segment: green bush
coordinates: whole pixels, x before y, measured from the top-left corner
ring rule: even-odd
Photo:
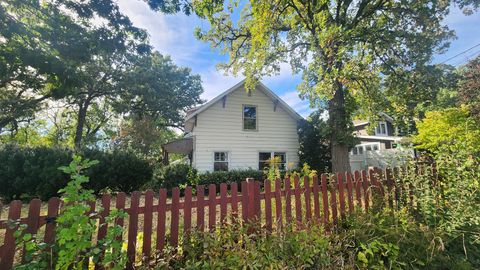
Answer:
[[[262,171],[251,169],[248,170],[234,170],[225,172],[225,171],[208,172],[199,174],[198,179],[199,179],[198,184],[206,185],[211,184],[232,183],[237,182],[235,183],[240,183],[247,178],[253,178],[257,180],[261,180],[265,178]]]
[[[46,200],[58,194],[58,190],[66,185],[69,177],[57,169],[61,165],[71,163],[73,152],[67,149],[41,146],[42,147],[21,147],[11,144],[0,146],[0,197],[5,201],[10,201],[14,199],[24,199],[39,198]],[[132,153],[116,151],[108,153],[97,150],[85,150],[83,154],[86,158],[99,160],[100,164],[88,170],[87,175],[92,180],[85,186],[97,193],[105,189],[128,192],[139,189],[152,178],[152,168],[147,162],[138,158]]]
[[[214,184],[218,185],[222,183],[234,183],[232,182],[240,183],[247,178],[253,178],[257,180],[263,180],[263,172],[251,169],[247,170],[218,171],[214,172],[198,173],[197,170],[186,164],[173,164],[166,166],[160,167],[155,170],[154,179],[147,185],[150,188],[156,189],[161,188],[171,189],[175,187],[179,187],[182,188],[188,185],[193,186]]]
[[[323,269],[327,266],[333,266],[334,262],[330,261],[328,239],[320,227],[313,227],[308,231],[293,232],[289,230],[273,234],[259,232],[254,234],[248,233],[248,229],[237,224],[224,227],[219,230],[202,233],[194,231],[189,237],[183,238],[182,250],[168,249],[165,253],[160,254],[156,262],[151,264],[156,264],[155,269]],[[337,269],[341,269],[341,264],[337,264]]]
[[[122,226],[113,223],[119,218],[126,218],[127,214],[122,210],[112,209],[106,217],[103,225],[109,227],[108,232],[103,239],[99,240],[93,244],[92,237],[97,231],[97,220],[90,218],[99,214],[103,210],[100,208],[89,216],[90,208],[89,203],[96,200],[92,190],[85,189],[83,185],[89,182],[89,178],[83,174],[85,169],[97,164],[98,161],[83,160],[78,156],[74,156],[72,162],[67,166],[58,168],[71,177],[67,185],[59,191],[62,195],[63,205],[60,214],[56,217],[55,238],[54,243],[46,243],[35,235],[26,231],[27,225],[12,220],[8,221],[15,232],[16,244],[18,249],[23,249],[23,259],[20,265],[16,265],[14,269],[87,269],[90,258],[103,269],[124,269],[126,261],[126,253],[122,248],[122,241],[117,238],[122,236]]]
[[[155,171],[153,180],[148,184],[149,188],[157,189],[160,188],[165,188],[169,190],[175,187],[181,187],[195,183],[197,175],[197,171],[189,165],[180,163],[178,164],[173,164],[156,168]]]

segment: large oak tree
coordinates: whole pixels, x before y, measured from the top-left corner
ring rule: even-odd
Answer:
[[[159,1],[149,0],[148,3],[155,9],[177,11],[182,9],[189,11],[193,8],[198,15],[210,22],[210,28],[197,31],[198,37],[229,55],[229,61],[220,67],[235,74],[242,73],[247,77],[247,88],[252,88],[262,77],[277,74],[282,63],[289,63],[294,73],[301,73],[304,79],[298,87],[299,93],[317,107],[325,103],[328,110],[333,171],[345,171],[350,169],[348,152],[351,141],[351,116],[353,109],[348,106],[348,101],[358,95],[367,96],[380,85],[382,76],[389,75],[399,69],[410,70],[429,63],[433,54],[444,51],[448,46],[448,40],[454,37],[454,33],[443,22],[453,4],[458,4],[462,8],[478,7],[479,1],[473,0],[466,1],[388,0],[336,0],[306,1],[292,0],[254,0],[247,2],[231,1],[226,4],[219,0],[187,1]]]

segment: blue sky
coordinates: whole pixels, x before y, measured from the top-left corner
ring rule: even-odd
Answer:
[[[156,50],[165,55],[170,55],[177,65],[190,67],[194,73],[201,75],[203,83],[204,91],[201,97],[207,101],[232,86],[244,78],[227,75],[216,69],[216,64],[227,59],[218,52],[210,48],[209,44],[198,41],[193,34],[195,27],[207,28],[209,24],[194,16],[186,16],[182,14],[172,15],[166,15],[151,11],[145,2],[138,0],[118,0],[121,9],[133,22],[137,26],[147,30],[152,44]],[[435,55],[434,62],[439,63],[475,45],[480,43],[480,12],[466,17],[459,9],[453,9],[446,22],[450,28],[456,31],[457,39],[452,41],[449,49],[444,55]],[[305,117],[311,112],[308,101],[301,101],[296,91],[296,86],[300,80],[299,75],[293,76],[288,64],[284,64],[278,76],[264,78],[263,82],[298,112]],[[480,46],[468,52],[448,61],[447,64],[460,65],[480,53]]]

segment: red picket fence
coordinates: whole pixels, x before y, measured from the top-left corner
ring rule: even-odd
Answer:
[[[398,202],[400,188],[397,189],[390,170],[382,171],[375,169],[368,172],[340,173],[333,175],[323,175],[310,179],[306,176],[302,182],[298,177],[293,179],[293,187],[290,179],[277,180],[273,183],[267,180],[262,183],[248,179],[239,186],[235,183],[219,185],[219,193],[215,184],[209,185],[207,191],[203,185],[195,187],[195,194],[192,187],[186,187],[181,198],[180,188],[174,188],[168,197],[167,190],[162,189],[157,193],[150,190],[143,193],[133,192],[128,200],[126,193],[119,193],[113,198],[107,193],[96,202],[92,202],[90,210],[94,211],[97,204],[102,210],[97,217],[101,225],[112,208],[124,209],[128,216],[125,220],[117,219],[117,224],[124,227],[125,233],[122,240],[127,243],[128,269],[133,269],[137,252],[141,250],[142,257],[149,257],[163,250],[167,243],[172,246],[178,246],[180,232],[187,234],[190,230],[221,229],[221,224],[230,221],[255,221],[271,231],[289,224],[295,224],[297,229],[314,224],[322,224],[327,230],[336,224],[338,220],[353,212],[355,207],[368,211],[372,204],[377,200],[392,207]],[[42,212],[42,202],[36,198],[28,204],[28,211],[22,215],[22,201],[11,201],[8,210],[8,217],[0,222],[0,241],[3,236],[3,244],[0,248],[0,269],[10,269],[14,263],[20,260],[22,252],[15,249],[14,229],[8,228],[7,220],[16,220],[28,225],[27,232],[42,235],[45,243],[52,243],[55,236],[55,218],[61,210],[62,200],[55,197],[48,200],[48,205]],[[107,234],[108,226],[102,226],[97,231],[96,239],[102,239]],[[143,232],[143,243],[137,243],[137,235]]]

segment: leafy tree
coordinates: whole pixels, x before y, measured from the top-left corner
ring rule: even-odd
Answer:
[[[329,130],[327,122],[322,117],[323,111],[315,111],[305,120],[300,122],[298,131],[300,144],[299,154],[300,158],[300,163],[307,164],[314,170],[318,172],[326,172],[331,171],[331,163],[329,135],[328,132]]]
[[[475,117],[480,123],[480,56],[479,56],[469,62],[462,68],[461,72],[463,76],[459,83],[459,99],[462,104],[466,104],[469,106],[471,115]]]
[[[45,3],[34,0],[7,0],[0,5],[0,53],[0,132],[7,128],[15,130],[22,121],[31,120],[43,101],[60,96],[76,83],[73,70],[68,64],[72,60],[80,61],[85,60],[88,54],[85,44],[85,39],[81,27],[69,17],[58,11],[53,2]]]
[[[429,65],[425,66],[419,66],[409,70],[398,70],[386,77],[383,86],[382,96],[386,97],[380,108],[376,108],[377,113],[382,108],[387,111],[390,116],[394,117],[397,126],[401,128],[406,134],[410,134],[416,131],[415,120],[424,118],[426,111],[443,109],[454,106],[457,101],[457,92],[456,88],[458,79],[458,75],[455,67],[448,65]]]
[[[478,1],[411,1],[370,0],[354,1],[253,1],[241,6],[237,1],[233,1],[224,8],[223,4],[215,0],[193,1],[196,13],[201,17],[207,19],[211,27],[205,31],[197,31],[198,37],[229,55],[229,61],[219,67],[236,74],[242,72],[247,78],[246,88],[252,88],[261,77],[278,73],[281,63],[290,63],[294,73],[301,73],[304,81],[297,87],[302,96],[310,99],[312,104],[319,106],[325,103],[328,110],[332,159],[332,170],[337,171],[349,170],[348,146],[351,141],[350,125],[352,109],[347,106],[347,100],[359,94],[371,93],[371,89],[377,89],[381,78],[380,74],[388,75],[399,68],[409,70],[429,62],[433,53],[443,51],[448,45],[447,40],[453,37],[453,33],[441,22],[449,12],[449,3],[458,3],[462,8],[478,7]]]
[[[451,108],[439,111],[435,111],[427,112],[425,118],[421,121],[417,122],[418,134],[413,137],[413,142],[417,144],[417,148],[429,151],[434,154],[444,153],[442,152],[455,153],[460,149],[470,152],[468,153],[478,155],[480,147],[480,129],[472,117],[469,116],[469,110],[465,107],[459,108]]]
[[[162,153],[161,150],[161,145],[177,137],[174,131],[163,127],[162,125],[157,123],[150,117],[146,117],[139,119],[135,118],[123,119],[118,132],[114,137],[113,141],[115,146],[122,149],[128,149],[133,151],[137,154],[155,163],[161,162]]]
[[[180,128],[183,126],[184,114],[186,110],[199,103],[204,102],[200,99],[200,95],[203,91],[201,84],[201,80],[199,75],[192,74],[190,68],[179,67],[175,65],[169,56],[164,56],[157,52],[155,52],[148,56],[140,58],[130,72],[126,73],[122,86],[129,90],[121,93],[121,102],[115,107],[119,111],[128,111],[135,117],[140,118],[149,117],[159,126]]]

